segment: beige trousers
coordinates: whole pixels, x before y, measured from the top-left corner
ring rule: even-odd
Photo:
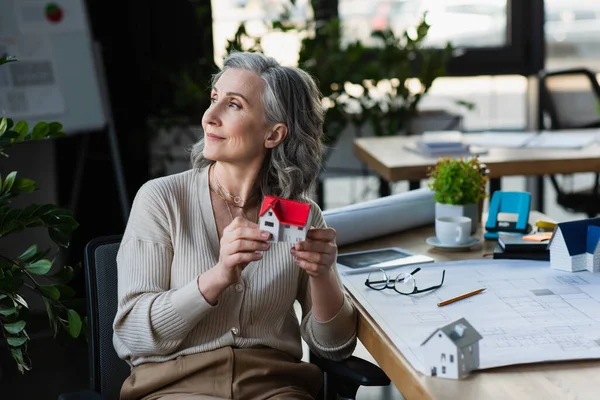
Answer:
[[[290,355],[281,351],[269,348],[242,349],[227,347],[208,352],[179,357],[173,360],[159,363],[146,363],[135,367],[121,388],[121,400],[175,400],[226,399],[255,400],[270,399],[314,399],[322,385],[322,374],[319,368],[312,364],[296,360]]]

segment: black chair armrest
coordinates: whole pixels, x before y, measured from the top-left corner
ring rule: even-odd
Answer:
[[[386,386],[390,384],[390,380],[381,368],[366,360],[353,356],[347,359],[340,361],[334,361],[325,359],[317,356],[311,352],[310,357],[310,361],[319,367],[324,372],[334,377],[338,380],[362,386]]]
[[[57,400],[106,400],[100,394],[89,390],[85,390],[83,391],[67,393],[60,394]]]

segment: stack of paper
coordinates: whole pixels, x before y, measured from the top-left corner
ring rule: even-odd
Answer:
[[[483,134],[473,137],[470,135],[466,135],[464,142],[474,146],[479,146],[489,148],[520,148],[524,146],[538,134],[531,132],[483,132]]]
[[[463,143],[462,134],[460,131],[426,131],[416,143],[416,150],[425,155],[432,156],[455,155],[463,155],[470,154],[470,149],[468,144]]]
[[[553,149],[579,149],[584,148],[596,142],[598,138],[599,134],[598,130],[567,130],[562,130],[560,131],[544,131],[527,142],[526,147],[534,148]]]

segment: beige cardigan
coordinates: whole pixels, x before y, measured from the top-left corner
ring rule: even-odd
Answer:
[[[357,318],[355,309],[347,297],[338,313],[329,321],[319,322],[312,316],[309,276],[295,264],[290,252],[291,243],[274,243],[261,260],[248,265],[243,272],[241,281],[229,287],[219,296],[217,305],[211,306],[197,289],[197,277],[217,264],[219,253],[219,242],[208,186],[208,168],[201,170],[193,170],[148,181],[137,193],[118,254],[118,308],[114,324],[113,342],[118,355],[133,366],[148,362],[166,361],[184,355],[208,351],[227,346],[245,348],[257,346],[268,346],[288,353],[298,359],[302,357],[301,335],[315,354],[337,360],[350,356],[355,348]],[[310,225],[317,227],[325,226],[321,211],[315,203],[311,202],[313,219]],[[303,311],[301,326],[293,308],[294,300],[299,301]]]

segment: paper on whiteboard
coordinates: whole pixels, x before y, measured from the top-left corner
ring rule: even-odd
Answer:
[[[339,208],[324,211],[323,215],[328,226],[334,228],[337,233],[337,245],[344,245],[428,224],[434,222],[435,206],[433,196],[434,192],[427,188],[418,189]]]
[[[16,1],[15,6],[16,20],[18,27],[20,33],[34,35],[60,33],[86,32],[86,17],[82,4],[83,0],[54,0],[51,2],[43,0],[27,0],[25,1]]]
[[[525,363],[581,359],[600,359],[600,274],[586,271],[574,273],[550,269],[549,262],[516,260],[472,260],[466,261],[439,263],[421,265],[421,271],[414,277],[419,286],[426,287],[439,283],[442,271],[446,271],[444,284],[439,290],[418,295],[402,296],[392,290],[374,291],[364,285],[365,275],[342,275],[342,282],[380,326],[415,369],[425,374],[429,374],[420,345],[434,330],[462,317],[466,318],[484,338],[479,342],[480,352],[480,369]],[[443,307],[437,307],[438,302],[483,287],[487,289],[482,293]],[[389,271],[390,275],[405,268]]]
[[[65,103],[58,84],[53,59],[51,42],[47,36],[32,36],[0,37],[0,55],[9,55],[16,56],[19,61],[6,64],[0,68],[0,112],[12,118],[26,118],[61,114],[65,112]]]

